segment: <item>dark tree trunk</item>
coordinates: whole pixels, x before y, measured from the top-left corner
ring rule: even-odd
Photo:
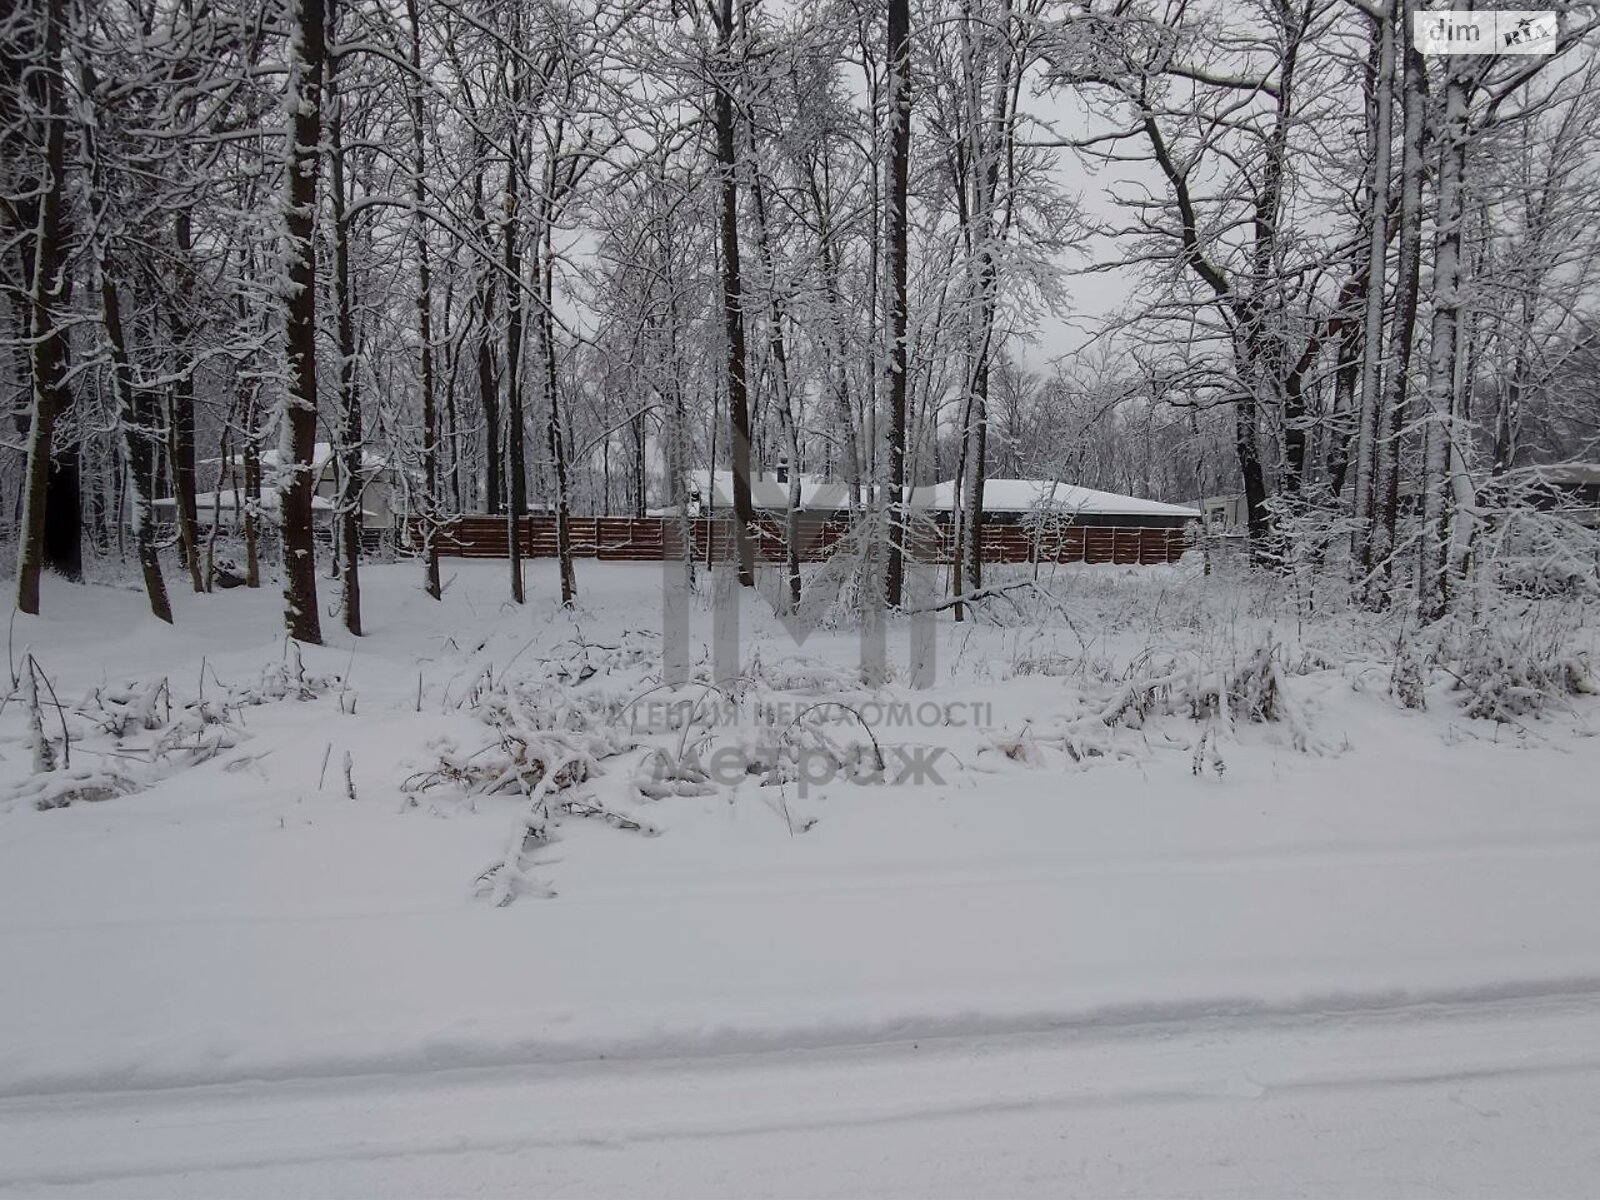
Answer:
[[[543,247],[540,264],[540,304],[539,319],[544,365],[544,387],[547,405],[547,439],[556,478],[555,512],[558,562],[563,606],[570,606],[576,601],[576,581],[569,526],[570,508],[569,452],[566,441],[558,383],[557,356],[553,308],[554,256],[554,214],[546,207],[542,215]]]
[[[647,424],[645,415],[642,411],[631,421],[632,447],[632,507],[634,517],[645,517],[647,507]]]
[[[492,284],[486,283],[480,294],[480,308],[483,324],[478,343],[476,361],[479,392],[483,415],[485,439],[485,503],[487,514],[496,515],[502,511],[504,488],[502,478],[502,456],[500,430],[501,419],[493,342],[492,310],[494,301]]]
[[[172,463],[175,501],[183,559],[195,593],[206,590],[200,566],[199,531],[196,498],[196,429],[194,379],[194,360],[190,315],[194,310],[194,280],[191,258],[193,249],[191,224],[188,212],[180,211],[174,219],[174,243],[176,250],[175,288],[168,318],[177,361],[169,398],[170,408],[169,452]]]
[[[154,413],[148,392],[135,384],[121,318],[120,301],[108,260],[100,264],[102,309],[112,357],[112,382],[119,408],[122,437],[132,483],[131,514],[138,560],[152,614],[170,625],[174,620],[156,546],[150,501],[153,472]]]
[[[246,587],[260,587],[260,523],[258,508],[261,484],[260,445],[260,384],[258,378],[240,372],[236,379],[239,390],[238,435],[240,470],[237,480],[240,496],[237,511],[243,536],[246,562]],[[238,327],[242,330],[250,328],[251,318],[243,296],[237,299]],[[251,278],[256,275],[252,261]]]
[[[1235,413],[1235,448],[1245,492],[1247,524],[1252,553],[1259,555],[1271,534],[1270,515],[1266,507],[1267,490],[1264,471],[1260,456],[1256,400],[1246,396],[1237,403]]]
[[[172,613],[155,539],[151,504],[153,477],[153,440],[157,435],[150,392],[136,381],[127,342],[117,281],[117,265],[109,245],[108,183],[94,121],[84,121],[80,134],[88,163],[90,205],[93,216],[95,273],[98,279],[102,318],[111,358],[110,385],[116,405],[124,470],[115,473],[119,485],[125,475],[129,483],[129,511],[142,578],[153,616],[171,625]],[[94,97],[98,80],[86,58],[79,65],[83,94]],[[121,495],[106,507],[117,526],[117,548],[122,551]]]
[[[525,602],[521,557],[520,532],[526,512],[521,366],[525,308],[521,291],[521,258],[517,240],[518,220],[518,165],[514,159],[508,165],[505,199],[504,258],[503,264],[507,290],[507,320],[505,366],[507,433],[507,480],[509,484],[507,515],[512,598],[518,605]],[[513,81],[513,101],[520,100],[520,85]]]
[[[786,501],[785,542],[789,610],[797,614],[800,610],[803,587],[801,567],[801,465],[799,421],[791,385],[788,346],[785,334],[786,306],[779,290],[777,260],[773,247],[764,187],[752,131],[750,151],[753,165],[751,191],[754,208],[757,251],[767,290],[767,322],[768,348],[775,384],[775,404],[788,462]]]
[[[446,284],[443,304],[441,338],[446,350],[446,360],[443,420],[443,444],[449,448],[448,491],[450,498],[450,513],[458,515],[464,511],[462,491],[462,436],[459,421],[458,387],[461,362],[461,342],[456,338],[453,326],[456,315],[454,304],[454,280]]]
[[[410,30],[410,63],[413,77],[407,82],[411,93],[412,138],[413,225],[418,264],[416,311],[421,360],[422,421],[425,504],[424,523],[425,591],[436,600],[441,597],[439,558],[434,528],[438,512],[438,451],[434,353],[432,327],[431,265],[425,211],[426,199],[425,108],[420,41],[420,23],[416,0],[405,0]]]
[[[964,579],[958,576],[958,586],[971,590],[982,588],[982,540],[988,421],[988,371],[986,363],[979,370],[972,393],[969,426],[965,433],[970,445],[962,456],[965,473],[962,524],[965,534],[962,550],[965,559],[963,570]]]
[[[1469,157],[1471,96],[1478,74],[1464,57],[1449,61],[1445,84],[1436,178],[1429,362],[1423,400],[1426,424],[1422,476],[1422,535],[1416,587],[1419,617],[1426,622],[1440,619],[1448,609],[1456,559],[1451,542],[1464,548],[1470,527],[1452,530],[1452,425],[1459,407],[1457,374],[1463,304],[1465,199]],[[1470,489],[1464,499],[1469,505],[1473,498]]]
[[[891,527],[886,584],[887,603],[898,608],[903,598],[904,563],[903,494],[905,482],[905,448],[908,372],[907,327],[909,158],[912,101],[910,63],[909,0],[887,0],[887,46],[890,80],[891,145],[890,150],[888,212],[890,375],[890,426],[887,440]]]
[[[336,513],[340,568],[340,604],[344,627],[354,636],[362,636],[360,572],[360,537],[362,480],[362,407],[357,368],[358,347],[355,324],[350,255],[350,230],[345,193],[343,128],[344,118],[343,98],[336,93],[337,69],[330,71],[328,95],[330,159],[329,163],[334,255],[334,296],[338,352],[339,427]],[[336,19],[330,11],[330,24],[336,32]]]
[[[740,586],[754,587],[754,514],[751,490],[751,425],[748,400],[746,352],[738,221],[738,196],[733,53],[735,14],[733,0],[721,0],[718,24],[715,113],[717,156],[720,175],[720,240],[722,255],[722,287],[735,532]]]
[[[287,186],[288,295],[285,332],[291,382],[285,400],[280,445],[280,496],[285,622],[289,635],[299,641],[319,644],[322,640],[317,596],[312,511],[317,408],[315,225],[320,164],[322,75],[326,57],[324,0],[298,0],[295,10],[290,94],[292,143]]]
[[[58,415],[68,405],[66,334],[57,321],[57,310],[68,282],[65,237],[65,114],[60,85],[65,0],[45,0],[43,8],[42,56],[30,82],[35,106],[44,114],[42,175],[35,234],[32,243],[28,332],[31,343],[32,411],[29,429],[17,577],[17,606],[23,613],[36,614],[40,611],[40,575],[45,564],[64,556],[70,569],[79,528],[75,453],[61,478],[53,466],[53,434]]]
[[[1375,523],[1363,568],[1370,581],[1366,599],[1375,607],[1387,602],[1388,561],[1396,544],[1399,502],[1400,451],[1410,407],[1409,382],[1419,302],[1422,231],[1422,195],[1426,172],[1423,148],[1426,135],[1427,76],[1421,53],[1408,46],[1403,53],[1403,90],[1404,108],[1397,275],[1390,349],[1386,365],[1388,376],[1383,402],[1386,420],[1380,423],[1375,476]]]
[[[1366,274],[1360,331],[1351,333],[1352,345],[1359,344],[1360,402],[1354,441],[1356,475],[1352,503],[1355,526],[1352,557],[1363,574],[1370,568],[1373,527],[1377,506],[1377,473],[1378,441],[1382,431],[1384,313],[1388,240],[1396,36],[1406,34],[1395,27],[1402,10],[1399,0],[1391,0],[1386,11],[1376,19],[1367,75],[1370,164],[1368,168]]]
[[[258,386],[253,380],[245,383],[241,406],[242,442],[242,469],[244,504],[242,521],[246,556],[246,587],[254,589],[260,586],[259,514],[258,507],[262,481],[259,444]]]
[[[82,581],[83,513],[81,455],[80,447],[76,443],[58,447],[52,456],[48,477],[44,537],[45,565],[55,573],[71,581]]]
[[[1351,463],[1352,453],[1358,450],[1357,439],[1360,416],[1357,410],[1357,386],[1363,349],[1360,315],[1366,303],[1371,267],[1368,263],[1361,271],[1349,293],[1349,309],[1335,323],[1333,343],[1333,391],[1328,468],[1329,492],[1336,499],[1343,494]]]
[[[487,514],[496,515],[502,511],[504,488],[502,477],[501,417],[493,340],[494,326],[495,283],[492,272],[486,267],[478,288],[477,301],[480,323],[476,360],[477,379],[484,424],[485,444],[485,503]],[[473,217],[482,233],[485,248],[493,244],[483,199],[483,174],[481,169],[474,174]],[[480,143],[479,155],[487,149]]]
[[[1285,455],[1284,474],[1280,490],[1287,495],[1293,496],[1301,494],[1306,481],[1310,446],[1305,387],[1306,376],[1319,352],[1320,342],[1314,337],[1308,344],[1302,357],[1286,375],[1283,388],[1284,406],[1283,410]]]

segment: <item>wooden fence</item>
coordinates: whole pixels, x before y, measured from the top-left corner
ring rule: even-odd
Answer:
[[[1190,543],[1187,532],[1179,528],[1062,525],[1044,532],[1017,525],[992,525],[981,527],[981,556],[985,563],[1069,562],[1132,564],[1158,564],[1178,561]],[[574,556],[605,561],[659,562],[681,553],[677,518],[575,517],[568,520],[569,536]],[[467,558],[508,558],[509,521],[504,517],[466,516],[447,521],[434,532],[440,555]],[[703,518],[690,522],[697,560],[726,562],[735,556],[732,520]],[[802,519],[800,523],[801,561],[818,562],[826,559],[849,530],[845,522]],[[557,556],[556,518],[535,514],[519,520],[520,548],[525,557]],[[757,562],[783,563],[786,559],[783,522],[758,521]],[[923,535],[922,559],[948,564],[953,558],[953,532],[947,525]],[[421,543],[421,525],[413,523],[406,532],[411,549]]]

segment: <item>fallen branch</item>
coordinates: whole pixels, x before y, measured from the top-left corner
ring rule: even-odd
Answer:
[[[479,885],[494,882],[489,897],[496,907],[507,906],[516,898],[518,885],[526,882],[521,861],[529,840],[541,841],[545,839],[545,822],[548,818],[546,798],[560,774],[580,761],[577,755],[566,755],[552,764],[548,764],[537,783],[529,793],[527,803],[515,819],[508,835],[504,854],[500,862],[479,876]]]

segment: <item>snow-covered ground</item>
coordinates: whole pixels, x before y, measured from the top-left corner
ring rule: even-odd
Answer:
[[[0,1105],[0,1156],[15,1194],[180,1197],[351,1195],[865,1195],[1576,1196],[1590,1193],[1600,1162],[1594,1135],[1597,1007],[1589,997],[1300,1019],[1186,1021],[1099,1034],[1084,1030],[709,1057],[417,1073],[48,1098]]]
[[[1061,574],[1048,606],[1008,627],[940,624],[936,686],[868,693],[855,682],[856,635],[823,629],[798,650],[758,601],[745,610],[745,702],[778,722],[661,731],[659,568],[584,563],[579,611],[556,610],[552,564],[532,563],[528,607],[504,603],[503,563],[449,563],[446,602],[427,601],[412,565],[367,570],[368,637],[286,652],[270,592],[179,597],[176,629],[142,618],[135,593],[50,584],[43,617],[14,620],[12,661],[31,651],[65,709],[43,706],[46,736],[73,731],[72,764],[41,789],[24,704],[0,715],[0,1187],[130,1194],[1353,1194],[1583,1194],[1600,1166],[1600,793],[1595,699],[1580,694],[1516,722],[1470,719],[1448,673],[1433,675],[1425,711],[1395,701],[1377,626],[1339,612],[1298,620],[1291,601],[1180,568],[1082,568]],[[718,774],[692,785],[654,773],[652,750],[709,764],[718,748],[807,753],[864,741],[854,714],[887,715],[899,703],[916,719],[873,729],[889,760],[931,766],[900,784]],[[524,845],[525,788],[483,793],[549,747],[574,749],[594,767]],[[1273,721],[1196,708],[1196,696],[1263,661]],[[70,779],[119,794],[71,803]],[[696,658],[712,618],[695,609]],[[820,724],[820,699],[851,705]],[[1165,681],[1132,697],[1128,679]]]

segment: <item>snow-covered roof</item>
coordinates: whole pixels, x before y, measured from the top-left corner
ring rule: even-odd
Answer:
[[[334,449],[329,442],[317,442],[314,447],[312,466],[315,473],[320,474],[330,463],[334,455]],[[364,474],[375,474],[389,468],[391,464],[385,456],[362,450],[362,469]],[[280,451],[275,447],[262,451],[259,457],[263,471],[277,470],[280,460]],[[228,457],[234,465],[242,466],[243,456],[236,453]],[[204,459],[204,465],[215,466],[223,462],[221,458]]]
[[[835,511],[850,508],[850,487],[847,483],[801,474],[800,479],[800,505],[802,509]],[[689,471],[689,486],[699,492],[703,504],[718,508],[732,507],[733,472],[726,470],[712,471],[709,486],[707,470]],[[779,510],[788,508],[789,482],[778,482],[774,474],[764,473],[751,480],[752,503],[758,509]]]
[[[990,512],[1026,512],[1041,510],[1069,513],[1161,516],[1200,520],[1201,512],[1193,508],[1087,488],[1056,481],[999,478],[985,480],[983,497],[984,509]],[[951,511],[954,499],[956,482],[952,480],[911,489],[911,506],[937,511]]]
[[[211,511],[218,510],[231,513],[235,510],[236,500],[248,502],[248,493],[243,489],[238,490],[224,489],[220,494],[213,492],[199,493],[196,497],[196,506],[202,521]],[[275,513],[279,510],[280,494],[274,486],[263,486],[258,493],[256,504],[258,511]],[[331,499],[314,494],[311,499],[311,506],[314,512],[332,512],[335,506]],[[153,507],[160,510],[175,510],[176,501],[173,497],[156,498],[151,501]],[[379,515],[364,510],[366,516]]]

